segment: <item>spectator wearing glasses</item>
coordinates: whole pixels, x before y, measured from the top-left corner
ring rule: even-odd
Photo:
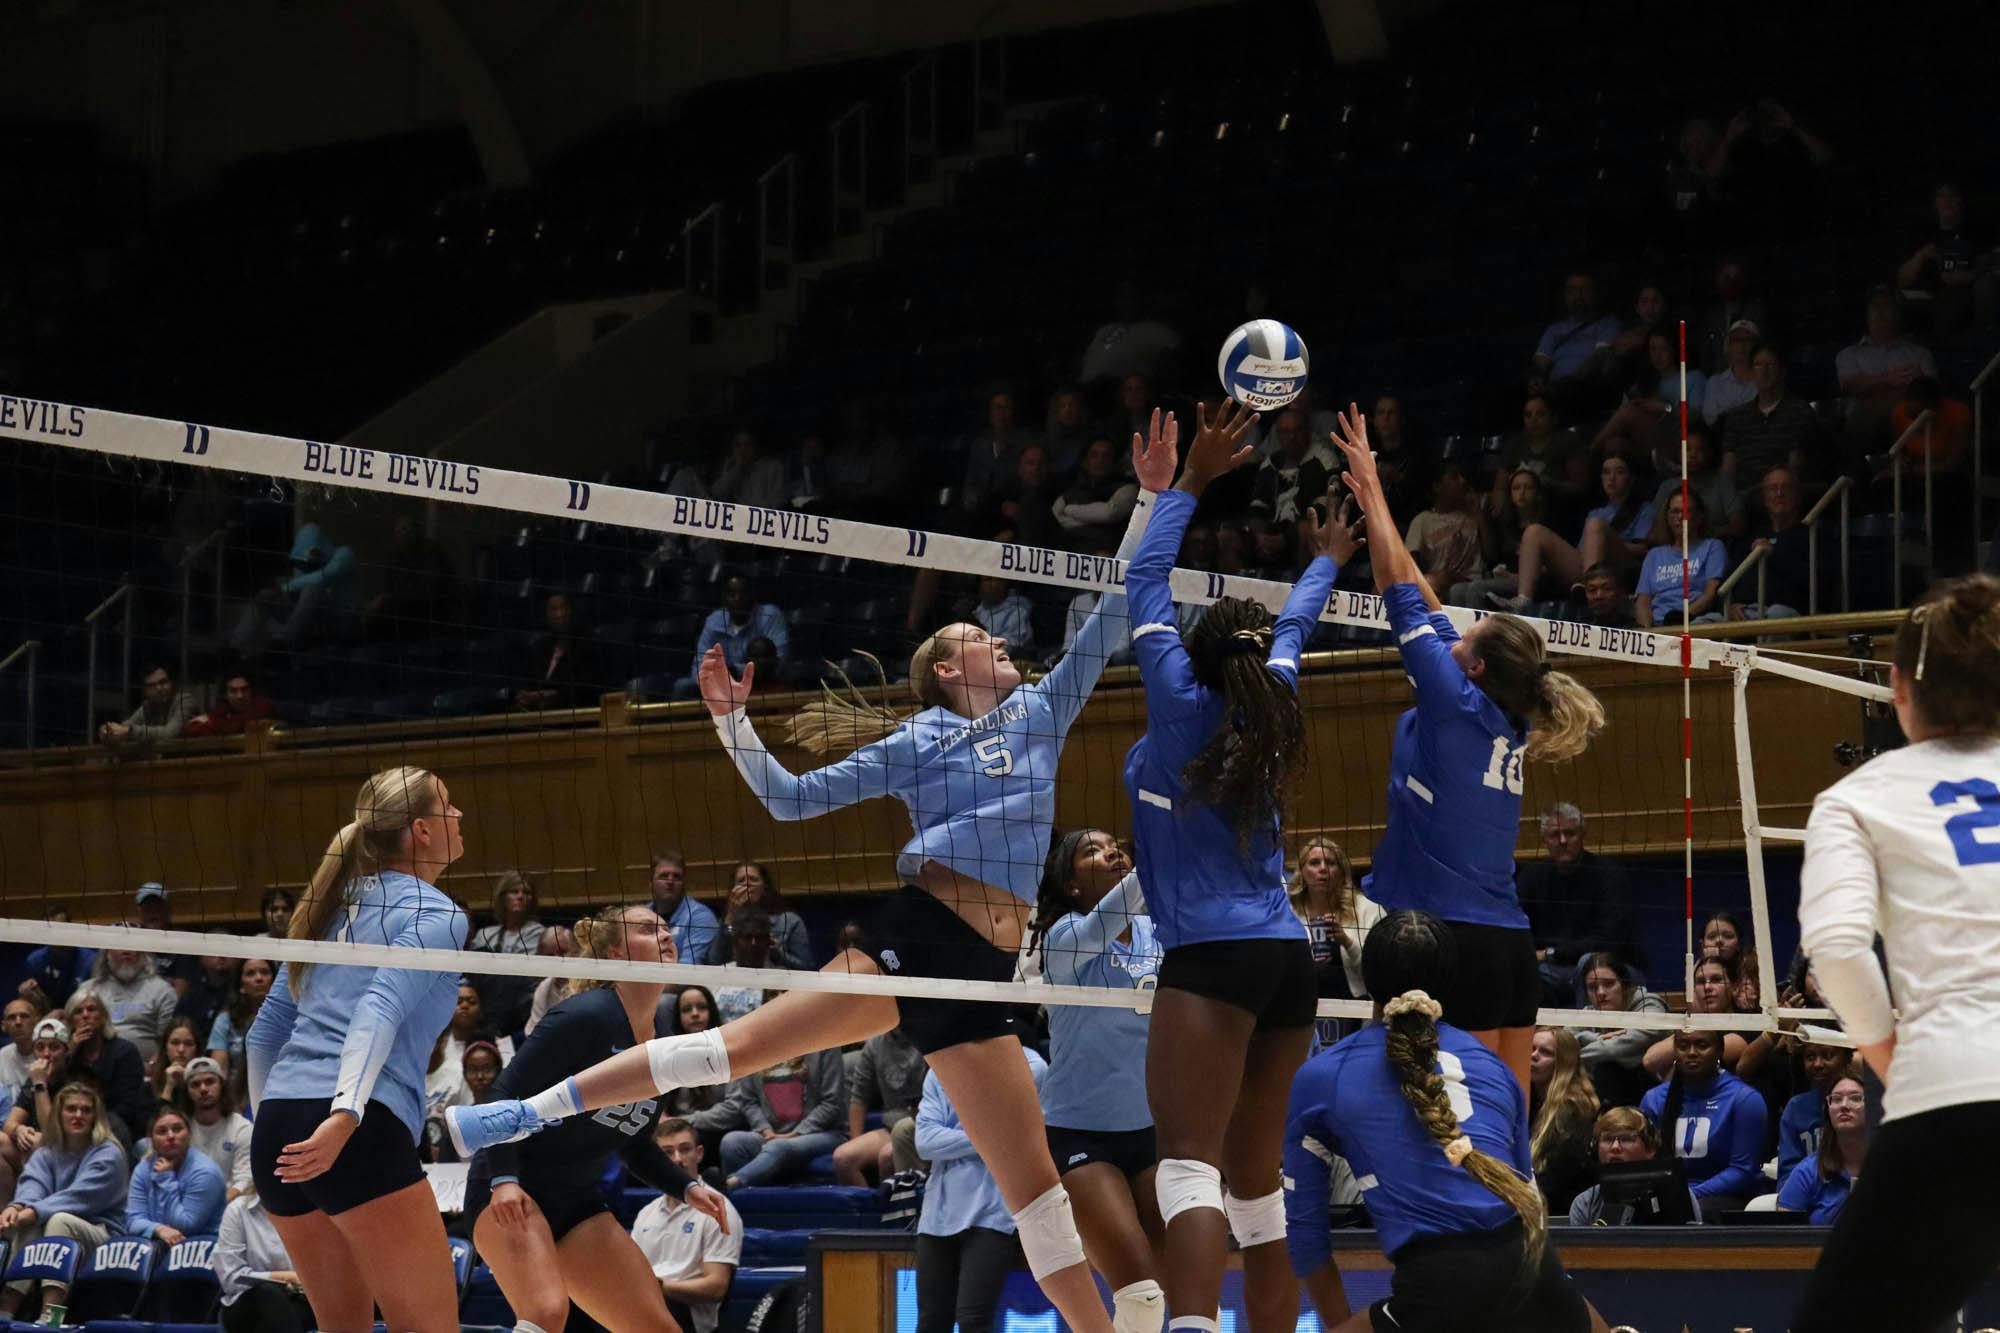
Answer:
[[[1631,888],[1622,868],[1588,850],[1584,815],[1574,804],[1558,802],[1540,815],[1539,826],[1547,857],[1541,861],[1523,863],[1517,870],[1517,891],[1533,932],[1546,1005],[1563,1008],[1576,1004],[1580,972],[1595,953],[1605,950],[1624,957],[1632,954]]]
[[[1594,1133],[1596,1158],[1599,1164],[1651,1161],[1660,1154],[1660,1142],[1653,1124],[1636,1108],[1621,1106],[1606,1110],[1597,1117]],[[1602,1185],[1593,1184],[1578,1194],[1568,1210],[1568,1223],[1579,1226],[1626,1226],[1644,1220],[1635,1203],[1609,1207],[1604,1203]],[[1694,1217],[1700,1218],[1700,1206],[1690,1189],[1689,1202]]]
[[[1800,1052],[1800,1063],[1807,1087],[1786,1102],[1780,1114],[1777,1178],[1781,1185],[1788,1181],[1792,1171],[1800,1162],[1818,1153],[1826,1120],[1826,1101],[1834,1083],[1850,1072],[1853,1054],[1843,1048],[1805,1043]]]
[[[654,853],[649,867],[651,906],[669,927],[675,943],[677,958],[686,961],[697,961],[707,957],[721,928],[713,910],[686,894],[686,859],[679,851],[667,850]]]
[[[781,895],[775,870],[766,863],[746,859],[733,866],[727,905],[732,912],[739,907],[755,907],[762,910],[768,921],[771,943],[768,966],[807,970],[814,966],[814,955],[804,923],[797,913],[787,909]],[[716,938],[703,961],[720,965],[734,960],[734,952],[729,933],[725,931]]]
[[[165,665],[155,665],[148,670],[142,681],[142,703],[125,721],[106,721],[99,726],[97,733],[99,742],[116,751],[142,751],[182,736],[188,723],[199,711],[191,696],[177,689],[172,673]]]
[[[1843,1073],[1824,1094],[1825,1128],[1816,1153],[1798,1161],[1779,1189],[1778,1211],[1806,1214],[1811,1225],[1833,1225],[1862,1171],[1869,1144],[1865,1090],[1857,1074]]]

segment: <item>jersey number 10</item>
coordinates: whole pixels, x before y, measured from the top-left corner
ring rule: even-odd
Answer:
[[[1959,864],[1963,866],[2000,863],[2000,840],[1981,840],[1980,832],[2000,829],[2000,789],[1989,779],[1974,778],[1961,781],[1939,783],[1931,789],[1930,798],[1935,806],[1956,806],[1969,802],[1972,807],[1946,820],[1944,827],[1954,846]]]
[[[1483,786],[1496,790],[1504,790],[1517,796],[1523,793],[1522,759],[1524,747],[1515,745],[1508,737],[1498,736],[1493,739],[1490,763],[1482,778]]]

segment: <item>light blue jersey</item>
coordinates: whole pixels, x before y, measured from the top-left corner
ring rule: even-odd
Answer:
[[[1168,580],[1197,497],[1174,490],[1160,497],[1157,512],[1127,570],[1127,588],[1134,613],[1133,645],[1146,691],[1147,732],[1129,751],[1123,775],[1134,810],[1133,823],[1139,871],[1162,949],[1219,940],[1303,938],[1304,928],[1287,900],[1282,835],[1276,815],[1243,856],[1228,811],[1191,803],[1181,778],[1186,765],[1215,735],[1224,721],[1226,698],[1198,683],[1177,626]],[[1329,596],[1338,568],[1323,555],[1307,565],[1276,623],[1266,666],[1296,691],[1298,656]]]
[[[1306,1062],[1294,1078],[1290,1097],[1283,1160],[1288,1249],[1295,1272],[1303,1277],[1331,1260],[1328,1199],[1333,1157],[1343,1157],[1351,1168],[1384,1252],[1392,1258],[1411,1240],[1491,1231],[1517,1218],[1513,1208],[1448,1159],[1404,1097],[1385,1053],[1387,1028],[1375,1022]],[[1440,1022],[1437,1065],[1461,1129],[1477,1149],[1532,1179],[1530,1129],[1520,1083],[1499,1058],[1462,1030]]]
[[[1384,603],[1418,702],[1397,721],[1393,744],[1386,827],[1363,891],[1387,910],[1422,910],[1446,921],[1524,930],[1530,924],[1518,901],[1515,882],[1515,853],[1520,827],[1527,725],[1505,715],[1456,663],[1449,650],[1460,636],[1443,614],[1432,614],[1416,586],[1402,583],[1384,592]]]
[[[913,881],[928,860],[1034,903],[1054,822],[1056,778],[1063,742],[1127,629],[1126,598],[1112,593],[1101,598],[1062,660],[1038,682],[1020,686],[988,714],[972,720],[941,706],[928,708],[906,720],[893,733],[826,767],[794,776],[769,754],[743,711],[714,719],[723,742],[749,787],[775,820],[810,819],[876,797],[893,796],[908,808],[915,832],[898,857],[898,872]],[[1119,555],[1135,544],[1150,507],[1143,492]]]
[[[1041,1100],[1046,1124],[1063,1128],[1101,1132],[1143,1130],[1152,1123],[1147,1101],[1145,1078],[1149,1017],[1132,1009],[1058,1005],[1050,1006],[1051,1069],[1041,1085]],[[1162,953],[1134,872],[1126,877],[1088,912],[1071,913],[1051,926],[1039,945],[1044,979],[1052,984],[1152,991]],[[1130,944],[1117,939],[1130,927]]]
[[[331,1109],[363,1114],[370,1100],[380,1101],[407,1126],[414,1142],[422,1135],[427,1066],[436,1039],[448,1024],[456,1003],[459,979],[455,972],[316,964],[307,977],[303,997],[295,1003],[289,988],[289,964],[282,966],[247,1036],[246,1051],[253,1108],[266,1100],[332,1100]],[[463,949],[469,923],[459,906],[434,886],[397,870],[352,880],[325,939],[330,941],[438,950]]]
[[[990,1171],[973,1146],[935,1071],[926,1072],[915,1122],[915,1149],[931,1165],[924,1189],[917,1230],[920,1235],[949,1236],[977,1227],[1013,1234],[1017,1227]],[[1023,1046],[1024,1055],[1038,1086],[1044,1080],[1049,1066],[1034,1048]]]

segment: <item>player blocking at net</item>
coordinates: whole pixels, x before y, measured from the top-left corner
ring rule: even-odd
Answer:
[[[700,663],[702,694],[726,748],[752,792],[778,820],[804,820],[878,797],[893,796],[909,809],[915,832],[897,860],[906,884],[876,913],[868,934],[871,952],[845,951],[823,971],[1010,982],[1052,834],[1055,778],[1064,741],[1101,673],[1127,613],[1122,593],[1101,596],[1068,655],[1040,681],[1026,686],[1001,641],[973,623],[947,625],[918,646],[908,674],[923,709],[909,718],[829,694],[793,720],[791,739],[815,752],[854,751],[828,767],[795,776],[768,753],[746,714],[753,669],[733,680],[718,649]],[[554,1120],[684,1087],[712,1085],[802,1054],[862,1041],[899,1025],[925,1055],[1011,1210],[1029,1268],[1065,1321],[1080,1333],[1113,1333],[1082,1250],[1070,1203],[1049,1154],[1037,1092],[1008,1006],[971,1001],[792,991],[717,1030],[651,1040],[528,1098],[451,1109],[446,1122],[461,1153],[517,1139]],[[1157,494],[1171,484],[1176,421],[1155,412],[1147,440],[1133,437],[1134,463],[1142,491],[1118,554],[1130,558]]]
[[[1882,754],[1818,795],[1808,822],[1799,911],[1802,943],[1828,1002],[1884,1085],[1882,1125],[1869,1147],[1867,1165],[1829,1236],[1791,1328],[1799,1333],[1854,1329],[1933,1329],[1944,1325],[2000,1263],[2000,1160],[1987,1148],[2000,1133],[2000,838],[2000,580],[1979,574],[1940,583],[1909,611],[1895,633],[1891,677],[1893,704],[1908,746]],[[1874,947],[1879,933],[1888,969],[1886,981]]]

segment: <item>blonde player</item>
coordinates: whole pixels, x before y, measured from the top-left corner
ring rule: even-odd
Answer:
[[[1818,796],[1808,827],[1800,913],[1803,941],[1826,997],[1885,1084],[1884,1126],[1871,1147],[1867,1169],[1827,1243],[1792,1328],[1794,1333],[1840,1330],[1937,1328],[2000,1262],[2000,1161],[1976,1147],[2000,1137],[2000,762],[2000,579],[1976,575],[1939,584],[1910,612],[1896,634],[1891,677],[1895,711],[1911,744],[1874,760]],[[1873,949],[1878,932],[1886,946],[1887,984]]]

